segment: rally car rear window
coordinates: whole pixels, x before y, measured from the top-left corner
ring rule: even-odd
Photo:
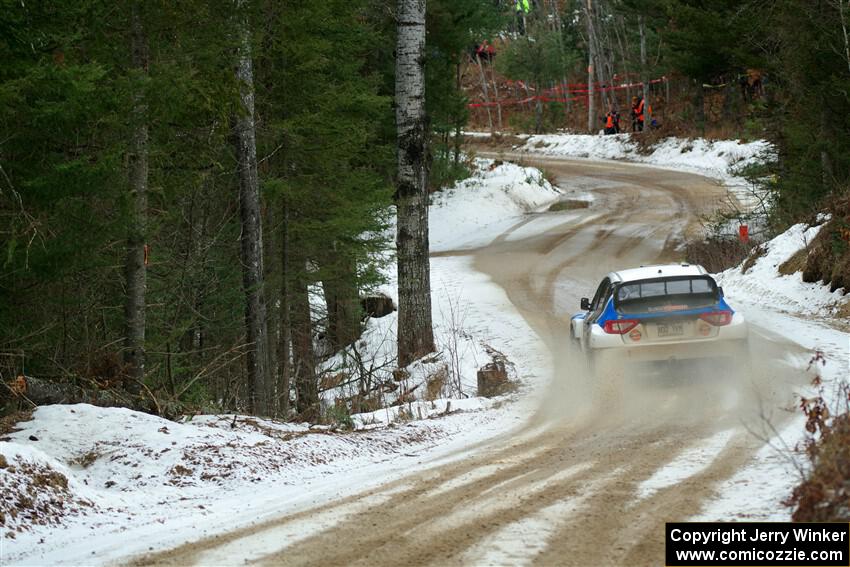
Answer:
[[[674,278],[661,278],[624,283],[618,286],[614,294],[615,308],[621,311],[632,313],[648,313],[695,309],[712,305],[718,301],[719,295],[716,284],[711,277],[676,277]]]

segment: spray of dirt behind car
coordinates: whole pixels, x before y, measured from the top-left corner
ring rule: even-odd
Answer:
[[[702,267],[685,264],[667,264],[613,271],[603,278],[592,299],[582,297],[580,305],[582,310],[571,318],[570,337],[579,344],[586,357],[589,368],[594,374],[622,374],[628,377],[649,373],[662,374],[679,371],[680,362],[686,362],[685,368],[701,366],[707,361],[712,365],[725,364],[733,369],[749,367],[745,361],[748,351],[748,326],[742,313],[736,311],[726,302],[723,291]]]

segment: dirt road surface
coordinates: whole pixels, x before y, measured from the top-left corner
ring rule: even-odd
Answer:
[[[682,260],[676,249],[683,236],[699,229],[699,217],[719,207],[726,197],[722,186],[701,176],[626,164],[598,163],[579,160],[525,158],[525,162],[545,169],[563,187],[580,187],[595,196],[591,207],[532,215],[485,248],[455,253],[473,255],[476,267],[500,285],[537,334],[549,345],[557,370],[545,403],[520,432],[492,440],[457,460],[329,505],[145,558],[141,564],[213,564],[252,563],[274,565],[559,565],[663,565],[664,521],[686,520],[714,495],[718,484],[744,465],[763,444],[756,433],[764,429],[764,408],[772,408],[769,417],[776,426],[791,415],[778,408],[791,406],[791,389],[803,379],[799,372],[775,362],[800,349],[773,336],[768,329],[752,329],[753,377],[742,381],[718,374],[671,381],[646,380],[624,381],[595,391],[579,354],[568,346],[568,316],[609,270],[649,263]],[[716,455],[679,480],[670,465],[682,452],[700,446],[715,448]],[[535,237],[528,224],[544,222],[545,231]]]

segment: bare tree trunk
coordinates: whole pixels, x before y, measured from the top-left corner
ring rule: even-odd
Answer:
[[[535,101],[535,134],[541,134],[543,130],[543,107],[542,102],[540,96],[541,90],[541,86],[539,83],[535,85],[536,91],[538,94]]]
[[[236,77],[240,90],[241,108],[239,114],[234,117],[234,140],[238,163],[239,197],[242,228],[241,241],[241,258],[243,273],[243,285],[246,298],[245,311],[247,338],[249,349],[247,354],[248,392],[249,411],[256,414],[267,414],[269,407],[267,386],[268,358],[268,345],[264,281],[262,225],[256,150],[254,111],[254,93],[250,38],[247,16],[239,14],[240,43],[236,71]],[[237,12],[242,12],[243,0],[237,0]]]
[[[595,57],[593,37],[592,6],[592,0],[586,0],[584,7],[587,30],[587,42],[589,59],[588,60],[587,78],[588,114],[588,132],[593,134],[596,130],[595,103],[593,83],[594,83],[594,71]]]
[[[435,350],[432,325],[428,221],[428,195],[427,182],[429,157],[427,143],[428,131],[425,114],[424,68],[425,52],[425,0],[397,0],[398,31],[396,51],[395,97],[398,138],[398,174],[396,195],[397,215],[397,253],[399,308],[397,337],[399,365],[403,367],[420,357]]]
[[[526,81],[522,81],[522,83],[525,95],[525,100],[527,101],[532,98],[531,97],[531,92]],[[523,104],[523,108],[525,108],[526,103],[529,111],[531,108],[531,102],[525,102]]]
[[[290,395],[292,370],[291,347],[292,333],[291,314],[291,288],[289,276],[290,272],[290,238],[288,229],[289,221],[289,213],[288,208],[285,204],[282,209],[281,238],[281,289],[279,312],[278,356],[279,370],[277,390],[278,400],[277,404],[278,412],[284,419],[288,416],[290,409]]]
[[[566,50],[563,39],[563,24],[560,14],[558,2],[551,2],[552,12],[552,25],[553,31],[557,33],[559,50],[563,63],[566,59]],[[571,109],[569,86],[567,76],[568,68],[563,68],[563,75],[561,79],[562,83],[562,87],[556,91],[556,92],[564,97],[564,103],[565,117],[564,121],[565,125],[569,125],[569,121]]]
[[[491,59],[489,66],[491,71],[491,76],[492,78],[497,111],[497,124],[499,132],[503,131],[502,113],[502,109],[500,97],[498,88],[498,84],[494,66]]]
[[[136,87],[133,97],[132,119],[133,123],[129,156],[129,177],[131,209],[125,264],[125,283],[126,287],[124,359],[131,379],[127,385],[129,390],[135,393],[140,392],[145,373],[146,287],[146,245],[148,165],[148,144],[147,105],[140,87]],[[148,46],[140,15],[140,4],[137,0],[132,6],[131,24],[132,28],[131,50],[132,67],[143,75],[147,75],[148,61]]]
[[[453,160],[455,164],[459,163],[461,145],[462,143],[462,129],[464,121],[462,117],[462,113],[456,118],[455,129],[455,133],[453,153]],[[462,83],[461,64],[459,60],[456,66],[456,92],[462,92]]]
[[[278,416],[278,402],[279,394],[276,390],[279,383],[278,379],[280,372],[279,350],[277,347],[282,330],[280,326],[282,319],[280,313],[283,281],[277,281],[277,274],[283,276],[285,272],[281,265],[283,256],[280,252],[282,232],[277,229],[279,211],[269,206],[266,210],[266,229],[264,237],[265,263],[265,272],[264,279],[266,288],[267,304],[267,329],[268,337],[267,358],[268,362],[267,377],[268,414],[272,416]]]
[[[296,394],[296,409],[303,419],[314,420],[319,417],[318,398],[318,388],[315,371],[315,355],[313,346],[311,310],[309,300],[309,291],[306,278],[306,259],[301,255],[299,243],[295,242],[290,254],[291,265],[288,270],[292,274],[291,301],[290,307],[292,335],[293,360]]]
[[[483,95],[485,103],[485,107],[488,119],[489,130],[492,136],[494,132],[494,128],[490,106],[490,101],[487,81],[479,55],[476,52],[475,59],[480,75]]]
[[[832,140],[830,129],[830,117],[827,108],[826,101],[822,99],[820,115],[820,133],[821,147],[820,151],[821,173],[823,188],[827,191],[832,185],[835,177],[832,160],[826,146],[828,144],[827,140]]]
[[[837,5],[839,13],[839,18],[843,34],[844,50],[844,57],[848,67],[848,71],[850,71],[850,36],[848,32],[845,11],[844,0],[837,0]],[[847,5],[850,5],[849,1]]]
[[[332,258],[328,258],[325,267],[331,274],[322,281],[327,310],[328,322],[328,333],[334,349],[338,350],[354,342],[361,335],[361,312],[358,289],[356,279],[356,263],[350,258],[338,253]]]
[[[639,15],[638,18],[640,41],[641,73],[643,103],[644,109],[644,128],[651,128],[652,120],[652,113],[650,105],[649,92],[649,78],[647,62],[646,47],[646,35],[645,24],[643,15]]]
[[[706,121],[705,111],[704,90],[702,81],[700,80],[696,82],[697,92],[694,98],[695,102],[695,116],[698,128],[700,129],[700,134],[704,136],[705,135]]]
[[[628,59],[628,40],[624,20],[621,15],[616,17],[614,28],[623,68],[623,74],[625,79],[626,89],[626,102],[631,101],[631,92]],[[623,29],[623,32],[621,36],[620,29],[621,25]]]
[[[609,109],[613,99],[613,91],[611,88],[613,81],[613,67],[608,56],[606,51],[603,47],[609,45],[610,41],[605,41],[600,38],[606,28],[605,24],[601,26],[601,33],[594,24],[591,28],[595,54],[595,67],[598,81],[604,88],[600,91],[604,113]],[[596,14],[595,16],[598,21],[603,22],[604,15],[602,13],[602,2],[597,2],[595,6]]]

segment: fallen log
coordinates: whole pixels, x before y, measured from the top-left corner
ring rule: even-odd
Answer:
[[[149,413],[160,414],[159,407],[155,400],[150,396],[137,396],[115,389],[104,389],[93,386],[83,386],[67,382],[57,382],[29,376],[18,376],[12,383],[3,382],[0,388],[0,402],[3,406],[7,406],[11,403],[18,405],[27,405],[35,407],[43,405],[85,403],[102,407],[121,407]]]

